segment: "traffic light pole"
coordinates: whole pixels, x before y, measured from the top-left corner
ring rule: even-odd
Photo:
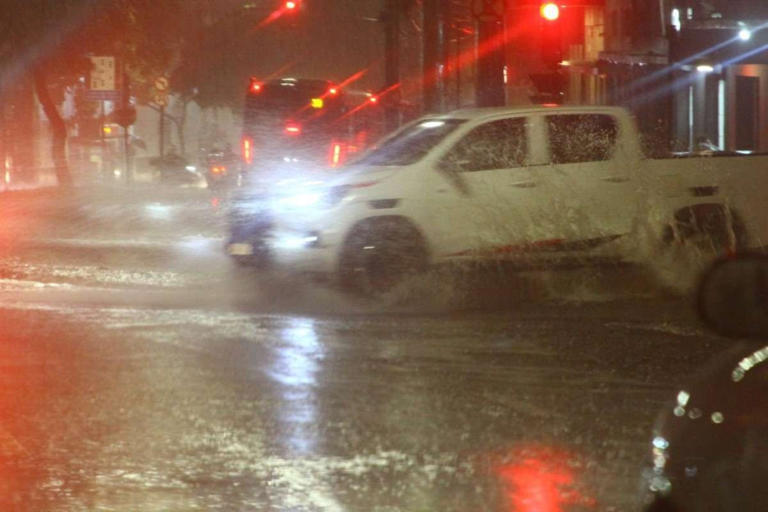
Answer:
[[[445,46],[445,12],[448,2],[441,0],[423,0],[423,100],[425,112],[440,112],[444,110],[444,101],[445,93],[444,86]]]
[[[400,13],[402,4],[402,0],[386,0],[384,9],[385,39],[385,89],[390,91],[400,82]],[[386,126],[388,131],[392,131],[400,125],[399,107],[390,105],[386,109]]]
[[[476,103],[478,107],[492,107],[505,105],[505,95],[503,77],[503,68],[505,60],[504,53],[505,46],[504,41],[504,26],[502,20],[486,21],[478,21],[478,52],[476,94]]]

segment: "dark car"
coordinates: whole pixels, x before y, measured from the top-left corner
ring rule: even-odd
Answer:
[[[768,510],[768,373],[768,275],[768,257],[750,254],[740,258],[720,261],[703,280],[699,296],[700,313],[707,325],[718,333],[738,339],[734,347],[716,358],[688,385],[678,390],[674,399],[662,412],[656,423],[652,444],[652,463],[645,475],[645,480],[654,497],[647,511],[723,511],[754,512]]]
[[[162,157],[155,157],[148,162],[152,166],[155,181],[163,184],[186,187],[197,187],[201,185],[202,177],[195,167],[191,165],[184,157],[176,154],[167,154]]]

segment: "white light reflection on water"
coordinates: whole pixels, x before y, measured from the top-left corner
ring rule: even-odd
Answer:
[[[315,452],[317,438],[317,398],[316,394],[317,382],[318,362],[324,355],[324,351],[315,331],[315,320],[308,318],[290,318],[286,327],[280,330],[281,344],[277,350],[276,359],[270,371],[270,376],[282,385],[283,406],[280,411],[280,420],[284,427],[285,442],[288,448],[297,455],[306,455]]]

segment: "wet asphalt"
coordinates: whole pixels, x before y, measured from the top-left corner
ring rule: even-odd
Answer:
[[[227,197],[200,190],[110,188],[78,190],[71,198],[48,192],[0,197],[3,224],[0,234],[0,509],[26,511],[436,511],[502,511],[641,510],[641,473],[649,455],[653,419],[694,371],[730,343],[705,332],[698,324],[689,298],[660,289],[645,276],[623,269],[531,273],[464,283],[438,276],[418,285],[417,301],[363,301],[295,276],[265,274],[231,265],[222,250]]]

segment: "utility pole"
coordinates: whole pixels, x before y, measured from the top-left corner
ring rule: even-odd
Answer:
[[[129,79],[127,73],[123,73],[122,92],[120,106],[113,114],[117,124],[123,127],[124,148],[125,158],[125,179],[126,183],[130,183],[132,179],[131,172],[130,145],[130,138],[129,127],[135,123],[137,114],[135,107],[130,102],[130,92]]]
[[[503,79],[503,68],[505,60],[505,51],[506,45],[504,29],[504,18],[506,10],[506,0],[472,0],[472,11],[477,24],[477,41],[476,45],[477,63],[476,104],[481,107],[503,106],[505,102],[505,95]]]
[[[382,21],[384,22],[385,38],[385,85],[384,90],[393,91],[397,86],[400,81],[400,19],[403,6],[403,0],[385,0],[385,6],[382,15]],[[397,128],[400,123],[400,117],[399,106],[387,101],[386,113],[386,125],[387,131],[391,131]],[[399,95],[393,95],[395,98]]]
[[[164,157],[165,151],[164,145],[165,123],[165,105],[160,103],[159,112],[159,125],[158,129],[159,143],[159,155],[161,159]]]
[[[445,14],[448,3],[444,0],[423,0],[423,103],[425,112],[442,112],[445,108],[445,82],[444,78],[446,56],[445,45]]]

